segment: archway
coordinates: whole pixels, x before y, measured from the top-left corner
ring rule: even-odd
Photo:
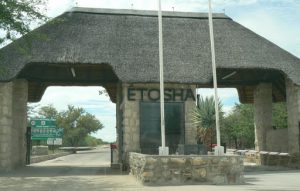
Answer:
[[[111,10],[80,8],[74,8],[71,12],[67,12],[49,22],[5,47],[1,49],[0,82],[1,107],[0,120],[1,129],[0,136],[0,169],[11,169],[15,167],[24,165],[24,135],[26,124],[26,105],[28,101],[39,101],[46,87],[55,85],[64,86],[102,86],[106,88],[112,102],[116,103],[116,123],[121,153],[121,162],[125,162],[129,152],[140,152],[140,123],[139,106],[142,96],[132,99],[131,89],[148,89],[157,89],[159,80],[157,49],[158,45],[157,14],[150,11]],[[300,96],[299,59],[263,38],[237,23],[224,14],[213,14],[216,43],[218,78],[219,87],[230,87],[238,89],[240,103],[254,103],[256,110],[257,131],[259,135],[257,144],[262,150],[266,145],[266,129],[270,128],[272,102],[278,102],[287,100],[287,105],[289,125],[288,135],[289,145],[289,153],[299,153],[299,130]],[[184,89],[195,94],[196,88],[207,87],[212,87],[212,76],[210,51],[208,37],[207,14],[167,12],[164,15],[164,56],[165,78],[166,88],[171,88],[179,99]],[[190,112],[195,106],[193,99],[183,100],[185,107],[185,144],[194,144],[195,127],[190,120]],[[47,37],[46,39],[30,38],[33,34]]]

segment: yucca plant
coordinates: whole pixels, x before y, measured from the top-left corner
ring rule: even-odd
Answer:
[[[193,113],[193,120],[197,127],[197,133],[196,138],[198,143],[201,143],[207,146],[211,146],[213,142],[215,133],[215,123],[216,125],[215,118],[215,101],[213,96],[204,98],[201,95],[197,100],[197,105]],[[220,118],[222,118],[223,114],[222,109],[222,105],[220,101],[219,102],[219,106]]]

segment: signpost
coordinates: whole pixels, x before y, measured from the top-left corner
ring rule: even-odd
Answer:
[[[62,138],[48,138],[47,141],[47,145],[62,145]]]
[[[54,119],[31,119],[30,123],[31,125],[31,140],[47,140],[47,144],[50,145],[62,145],[62,139],[64,131],[64,129],[62,128],[58,128],[56,124],[56,120]]]

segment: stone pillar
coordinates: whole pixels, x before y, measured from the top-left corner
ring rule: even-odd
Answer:
[[[139,102],[134,102],[128,101],[127,96],[127,92],[128,84],[123,84],[122,87],[122,99],[120,107],[121,109],[122,116],[121,120],[122,120],[121,124],[122,128],[121,130],[122,138],[122,157],[123,169],[125,169],[129,166],[126,165],[129,164],[129,160],[128,155],[129,152],[140,152],[140,141],[139,114],[138,116],[139,110]]]
[[[13,82],[5,83],[0,83],[0,147],[0,171],[8,171],[21,166],[25,166],[26,144],[26,136],[25,136],[27,124],[27,108],[28,86],[26,80],[14,80]]]
[[[254,91],[254,112],[255,134],[255,149],[258,151],[268,150],[266,135],[268,129],[272,129],[272,84],[266,83],[262,83],[258,85]]]
[[[127,90],[128,86],[124,84],[123,89],[123,124],[122,124],[124,129],[123,134],[124,143],[123,147],[125,152],[127,151],[136,152],[140,152],[140,140],[139,115],[139,102],[137,101],[128,101],[127,96]]]
[[[299,138],[300,120],[300,86],[296,86],[291,80],[286,78],[286,100],[287,104],[288,122],[288,150],[290,154],[300,153],[299,143],[300,144]]]
[[[123,132],[122,119],[123,117],[121,105],[122,101],[122,88],[121,84],[118,84],[117,89],[117,94],[116,111],[116,122],[117,138],[116,142],[118,147],[118,163],[122,163],[122,159],[123,143],[123,135],[122,130]]]
[[[13,84],[14,83],[11,82],[7,83],[0,83],[0,171],[7,171],[12,169],[12,142],[11,144],[12,136],[12,128],[13,124],[12,117],[12,102],[13,88]]]
[[[19,79],[13,81],[13,119],[13,127],[12,131],[13,135],[12,144],[14,148],[13,151],[13,166],[14,168],[18,167],[25,166],[26,162],[26,140],[27,118],[27,113],[28,91],[28,84],[26,80]]]

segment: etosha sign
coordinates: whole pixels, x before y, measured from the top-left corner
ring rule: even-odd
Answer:
[[[128,88],[127,93],[127,97],[129,101],[134,101],[139,100],[143,101],[145,100],[156,101],[160,100],[160,90],[158,89],[135,88],[134,88]],[[165,101],[184,101],[191,100],[195,101],[195,97],[193,91],[190,89],[165,89],[164,92],[164,97]]]

